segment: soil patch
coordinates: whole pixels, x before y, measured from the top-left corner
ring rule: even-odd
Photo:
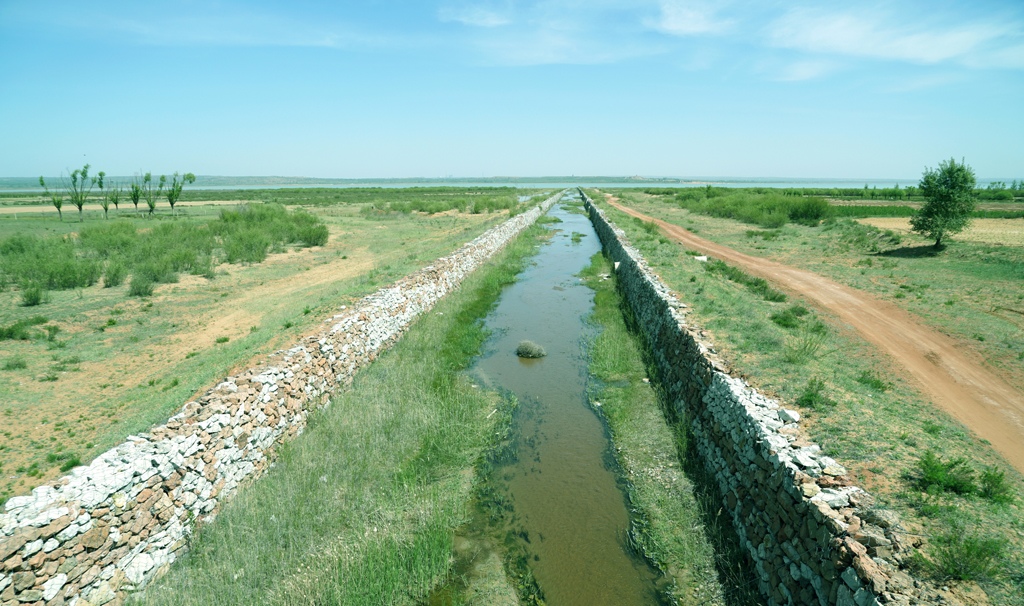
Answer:
[[[973,219],[969,227],[964,231],[953,236],[954,239],[1006,246],[1024,246],[1024,219]],[[908,218],[886,217],[888,218],[877,217],[873,218],[859,219],[859,223],[903,233],[911,233],[910,223]]]

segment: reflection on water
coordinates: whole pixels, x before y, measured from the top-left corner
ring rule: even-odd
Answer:
[[[487,344],[487,351],[472,371],[489,387],[513,392],[520,402],[515,421],[515,460],[495,470],[492,482],[513,509],[505,532],[525,550],[531,571],[549,605],[658,604],[657,573],[627,548],[629,520],[624,494],[617,484],[610,444],[603,424],[586,403],[585,389],[587,369],[582,347],[588,328],[583,320],[593,306],[593,292],[576,277],[601,246],[588,218],[557,207],[549,213],[563,221],[550,227],[560,230],[540,251],[534,262],[504,294],[485,322],[495,333]],[[526,338],[545,347],[547,357],[530,360],[515,357],[516,345]],[[584,237],[569,237],[574,231]]]

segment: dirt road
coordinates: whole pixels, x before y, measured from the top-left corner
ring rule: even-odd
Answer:
[[[742,268],[749,273],[765,278],[781,289],[800,295],[828,310],[853,327],[866,339],[894,358],[919,384],[919,388],[937,404],[975,432],[978,437],[988,440],[1019,471],[1024,472],[1024,394],[985,366],[978,356],[964,349],[953,339],[923,324],[916,317],[896,306],[862,291],[841,285],[817,274],[741,253],[699,237],[680,227],[648,216],[617,203],[610,197],[609,204],[632,216],[656,223],[667,236],[687,246]]]

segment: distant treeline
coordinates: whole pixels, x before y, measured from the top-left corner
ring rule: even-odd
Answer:
[[[703,188],[677,189],[646,189],[645,193],[661,196],[677,203],[681,208],[711,216],[734,219],[767,228],[778,228],[790,222],[812,226],[831,218],[895,217],[911,217],[917,210],[909,205],[832,205],[824,196],[808,193],[816,190],[785,190],[766,188],[754,188],[736,189],[707,186]],[[971,215],[976,218],[1024,218],[1024,208],[1017,210],[975,210]]]
[[[696,190],[725,190],[744,191],[759,194],[780,194],[786,196],[814,196],[837,199],[890,200],[923,200],[919,188],[915,186],[884,188],[870,187],[866,185],[862,188],[774,188],[764,187],[742,188],[717,188],[709,185],[704,188],[692,188]],[[1005,182],[992,182],[985,188],[976,189],[975,193],[980,200],[997,201],[1011,201],[1019,197],[1024,199],[1024,181],[1013,180],[1008,186]],[[674,195],[682,191],[677,188],[650,188],[643,190],[647,193],[658,195]]]

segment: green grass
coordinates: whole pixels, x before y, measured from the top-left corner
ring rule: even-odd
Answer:
[[[63,415],[77,423],[76,435],[69,443],[85,462],[130,436],[164,421],[186,401],[253,359],[290,345],[297,335],[316,329],[335,310],[443,256],[507,217],[503,214],[402,215],[393,217],[367,217],[359,212],[369,193],[348,196],[343,204],[317,197],[316,191],[286,196],[288,203],[308,203],[307,211],[318,216],[330,230],[330,239],[324,247],[289,247],[260,264],[221,264],[214,267],[214,278],[182,274],[176,284],[150,284],[141,297],[128,297],[130,277],[123,285],[105,288],[105,284],[48,293],[50,303],[42,307],[21,307],[18,288],[0,289],[0,328],[21,325],[14,332],[28,336],[28,340],[3,341],[4,358],[21,356],[28,368],[0,372],[0,390],[12,415],[2,442],[11,448],[3,453],[9,469],[37,467],[42,475],[6,473],[0,478],[0,500],[29,491],[40,482],[60,474],[31,444],[53,438],[52,427],[38,422],[45,416]],[[109,223],[86,212],[85,228],[132,221],[138,233],[167,224],[207,225],[229,206],[195,207],[178,205],[176,219],[165,215],[133,219],[133,211],[112,212]],[[59,222],[55,214],[29,215],[0,215],[0,239],[19,232],[55,238],[84,228],[79,222]],[[50,370],[52,353],[84,359],[72,382],[66,380],[65,372]],[[163,379],[162,386],[179,376],[180,384],[166,391],[149,388],[148,381]],[[272,200],[276,192],[249,192],[243,201]],[[25,325],[41,312],[50,320],[44,326]],[[287,295],[253,296],[260,289]],[[229,336],[229,343],[215,344],[217,336]],[[216,332],[206,326],[219,321]],[[116,325],[107,326],[110,317],[116,317]],[[279,330],[286,322],[291,330]]]
[[[489,416],[498,396],[473,388],[462,372],[486,337],[481,321],[506,283],[512,282],[535,247],[536,227],[470,278],[431,313],[419,319],[398,344],[359,374],[351,387],[334,397],[331,406],[313,414],[303,435],[282,448],[275,468],[264,478],[231,501],[213,524],[200,531],[187,558],[137,600],[149,604],[392,604],[420,600],[448,573],[455,528],[467,518],[466,506],[475,480],[471,469],[491,443],[496,419]]]
[[[672,579],[671,593],[680,603],[723,604],[724,589],[718,584],[714,552],[709,541],[693,486],[682,470],[678,454],[686,450],[681,440],[670,428],[659,404],[658,395],[652,385],[644,381],[647,374],[641,339],[628,329],[623,314],[624,306],[616,289],[614,277],[602,280],[601,275],[615,275],[607,259],[598,253],[581,275],[595,292],[594,309],[589,320],[601,330],[589,345],[590,373],[595,379],[588,394],[595,407],[607,419],[619,463],[626,473],[630,503],[636,520],[630,537],[638,551]]]
[[[787,305],[769,301],[721,271],[710,271],[677,243],[666,243],[599,199],[599,204],[636,245],[658,273],[688,306],[687,322],[705,332],[730,365],[766,394],[799,407],[805,419],[801,424],[816,443],[850,470],[855,482],[876,496],[881,505],[898,511],[917,533],[938,536],[950,530],[947,518],[933,513],[951,508],[964,512],[976,529],[1004,534],[1010,546],[997,558],[997,572],[980,581],[994,603],[1022,605],[1020,582],[1011,571],[1024,569],[1024,516],[1018,496],[1024,494],[1024,479],[986,444],[924,398],[913,382],[893,373],[886,359],[872,346],[833,318],[802,303],[810,311],[796,328],[780,326],[771,316],[787,315]],[[747,237],[748,226],[736,221],[701,216],[633,191],[614,192],[639,211],[682,226],[699,228],[702,236],[744,252],[809,269],[870,292],[908,292],[898,303],[920,314],[926,322],[952,334],[964,334],[965,347],[975,348],[1012,382],[1023,375],[1017,356],[1024,345],[1018,314],[1000,312],[998,307],[1020,309],[1024,301],[1019,286],[1024,270],[1024,250],[956,243],[939,257],[885,253],[902,248],[884,233],[839,221],[815,227],[787,224],[774,239]],[[977,484],[983,469],[1003,471],[1003,480],[989,480],[1012,499],[1009,503],[943,490],[930,494],[917,483],[919,460],[929,450],[940,453],[943,462],[965,458]],[[937,557],[938,544],[927,541],[920,551],[928,562]],[[985,334],[985,342],[971,339],[973,333]],[[953,307],[944,303],[956,297]]]
[[[723,218],[729,218],[771,229],[778,228],[791,222],[809,225],[816,225],[831,215],[832,207],[823,198],[815,196],[793,196],[777,191],[765,191],[761,192],[744,189],[726,189],[709,187],[705,188],[689,188],[676,191],[672,197],[673,201],[680,207],[695,212]]]

